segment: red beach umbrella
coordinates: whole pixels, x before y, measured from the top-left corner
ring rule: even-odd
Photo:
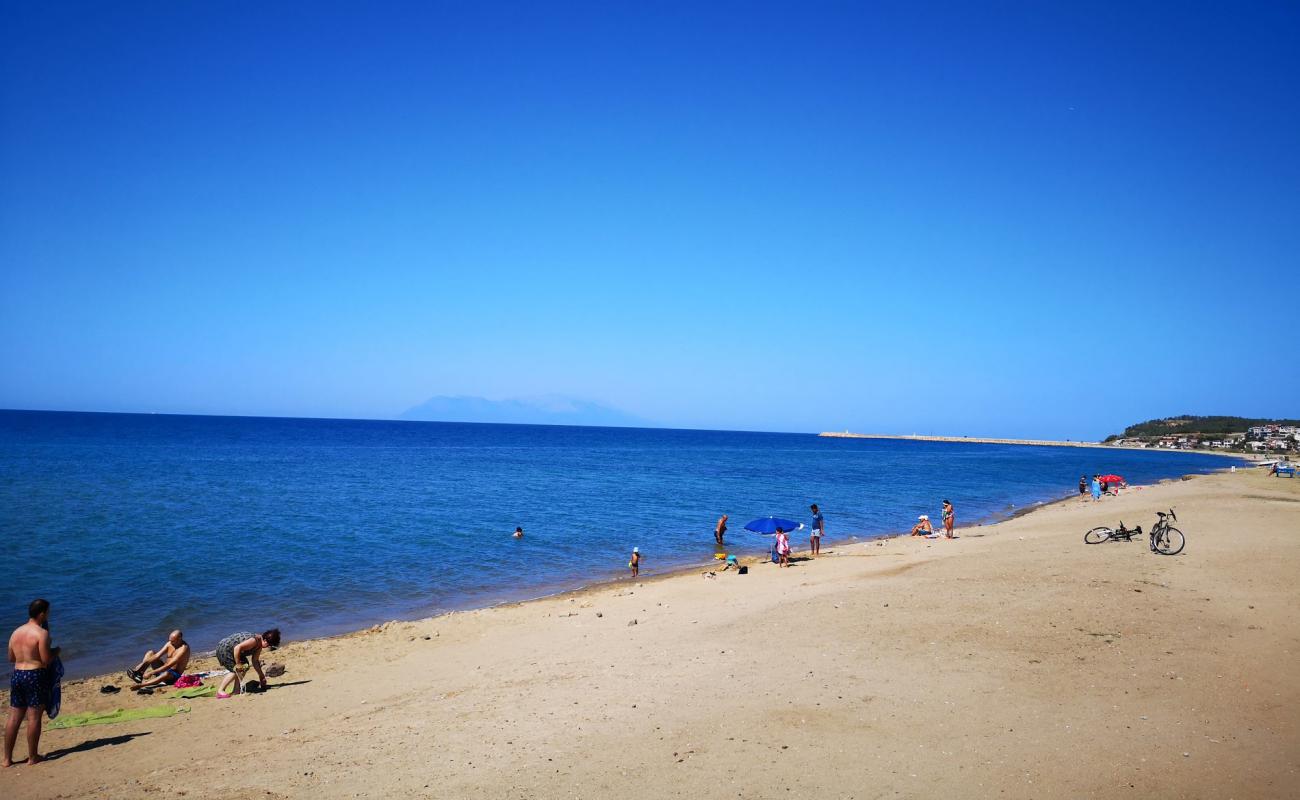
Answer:
[[[1100,476],[1098,480],[1109,484],[1116,484],[1125,483],[1124,479],[1120,476],[1112,474]]]

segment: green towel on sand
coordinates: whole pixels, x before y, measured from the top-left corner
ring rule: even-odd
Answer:
[[[88,712],[77,714],[63,714],[46,725],[46,729],[59,729],[127,722],[145,719],[169,717],[179,713],[190,712],[190,707],[184,706],[162,705],[136,709],[119,709],[109,712]]]
[[[191,698],[212,697],[216,695],[217,689],[216,685],[206,686],[201,685],[172,691],[163,696],[169,699],[182,698]]]

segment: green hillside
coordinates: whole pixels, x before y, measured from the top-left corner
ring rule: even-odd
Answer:
[[[1121,435],[1126,438],[1153,437],[1198,433],[1216,435],[1245,432],[1250,427],[1266,425],[1300,425],[1300,420],[1246,418],[1235,416],[1205,416],[1184,415],[1146,421],[1127,427]]]

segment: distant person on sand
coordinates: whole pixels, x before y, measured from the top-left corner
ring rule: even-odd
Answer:
[[[945,499],[943,503],[942,520],[945,531],[945,538],[951,539],[954,538],[953,533],[953,528],[955,523],[954,514],[954,509],[950,501]]]
[[[791,550],[788,537],[783,528],[777,526],[776,535],[775,546],[779,560],[779,567],[787,567],[789,564],[790,550]]]
[[[928,515],[923,514],[918,517],[918,521],[911,530],[911,536],[925,536],[933,533],[933,529],[928,517]]]
[[[1086,475],[1082,475],[1080,479],[1078,487],[1079,488],[1079,492],[1080,496],[1088,494],[1089,490],[1088,485],[1088,481]]]
[[[1094,474],[1090,486],[1092,499],[1095,501],[1099,500],[1101,495],[1101,485],[1099,479],[1099,475]]]
[[[164,684],[168,685],[175,684],[188,665],[191,655],[190,645],[185,641],[181,630],[173,630],[166,643],[156,651],[148,651],[137,666],[125,671],[127,676],[137,685],[132,687],[135,690]]]
[[[516,539],[520,539],[523,538],[524,534],[522,527],[516,527],[516,528],[512,536]]]
[[[53,685],[53,666],[60,648],[51,648],[48,628],[49,602],[38,598],[29,605],[29,620],[14,630],[8,644],[7,658],[13,665],[10,681],[10,706],[5,728],[2,767],[10,767],[19,729],[25,717],[27,724],[26,740],[29,766],[43,761],[38,749],[42,728],[42,714],[49,706],[51,701],[50,692]]]
[[[812,556],[817,556],[820,552],[820,541],[824,533],[824,520],[823,516],[819,510],[818,505],[814,503],[810,506],[813,516],[813,524],[810,533],[810,548]]]
[[[715,541],[718,546],[724,546],[724,538],[727,528],[728,514],[723,514],[718,521],[715,527]]]
[[[267,685],[267,679],[260,661],[260,654],[263,649],[279,647],[281,636],[279,629],[273,628],[259,635],[245,632],[237,633],[224,638],[218,643],[215,655],[221,666],[230,671],[219,687],[216,697],[221,700],[231,696],[229,690],[232,684],[238,683],[237,690],[243,691],[242,675],[246,673],[250,663],[257,673],[260,680],[260,687],[264,690]]]
[[[635,578],[639,576],[639,570],[641,561],[641,557],[639,552],[639,548],[634,547],[628,565],[631,572],[631,577]]]

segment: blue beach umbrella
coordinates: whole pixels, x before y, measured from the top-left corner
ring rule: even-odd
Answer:
[[[771,516],[753,520],[745,525],[745,529],[754,532],[764,534],[774,534],[779,526],[786,532],[790,532],[803,527],[801,523],[794,522],[786,519]]]

